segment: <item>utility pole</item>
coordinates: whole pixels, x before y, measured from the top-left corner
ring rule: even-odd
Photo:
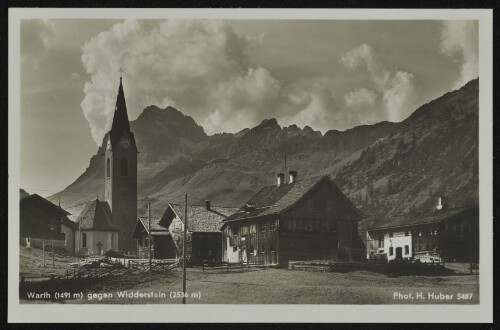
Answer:
[[[151,244],[151,215],[150,202],[148,202],[148,243],[149,267],[150,273],[151,271],[152,265],[152,261]]]
[[[188,220],[187,217],[187,193],[185,193],[185,198],[184,217],[184,221],[183,242],[183,298],[182,303],[186,305],[186,254],[187,234],[187,224]]]
[[[42,240],[42,257],[43,267],[45,267],[45,240]]]
[[[53,240],[51,245],[52,251],[52,268],[55,268],[55,259],[54,248],[54,244]]]

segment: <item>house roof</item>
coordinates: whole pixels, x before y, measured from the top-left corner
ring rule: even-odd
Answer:
[[[86,204],[76,221],[76,225],[81,229],[94,230],[100,230],[119,231],[118,227],[113,224],[112,215],[109,205],[106,201],[102,201],[95,199]]]
[[[368,219],[367,223],[362,225],[360,229],[363,230],[373,230],[406,227],[417,225],[435,223],[454,219],[457,217],[475,215],[479,215],[479,206],[474,206],[472,207],[460,207],[447,209],[427,211],[414,214],[401,215],[393,217],[385,221],[382,219]]]
[[[66,208],[66,209],[69,213],[68,217],[71,221],[76,222],[83,210],[91,201],[86,201],[79,204],[72,206]]]
[[[46,199],[42,197],[37,194],[32,194],[28,196],[23,197],[25,198],[20,199],[20,206],[21,208],[25,207],[30,204],[36,205],[42,208],[48,212],[50,212],[57,215],[66,216],[70,214],[67,211],[63,209],[59,206],[54,204]]]
[[[297,203],[310,191],[314,188],[321,182],[328,182],[340,195],[345,201],[360,217],[365,217],[340,190],[333,181],[326,176],[317,176],[294,181],[296,182],[279,185],[272,185],[264,187],[236,212],[225,220],[228,221],[234,221],[259,216],[263,216],[281,213]],[[247,205],[252,205],[252,210],[248,211]]]
[[[224,220],[231,214],[238,210],[237,208],[229,207],[223,207],[211,206],[209,211],[205,206],[201,206],[189,205],[187,209],[188,223],[187,227],[190,232],[219,232]],[[173,215],[170,210],[174,212],[177,217],[184,223],[184,205],[176,204],[169,204],[169,205],[160,222],[163,225],[168,227],[173,219]]]
[[[163,226],[159,224],[160,220],[160,219],[155,217],[151,217],[151,235],[169,235],[169,233],[168,228],[164,227]],[[138,234],[140,229],[145,231],[148,235],[149,233],[148,229],[149,227],[149,221],[148,217],[139,217],[135,228],[133,233],[133,237],[137,237]]]

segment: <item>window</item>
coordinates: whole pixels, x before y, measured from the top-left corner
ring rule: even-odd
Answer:
[[[390,247],[389,250],[389,255],[392,256],[393,254],[393,247]]]
[[[208,255],[210,258],[212,255],[212,250],[208,250],[207,256]]]
[[[404,249],[405,247],[405,255],[409,255],[409,246],[407,245],[405,245]]]
[[[265,251],[265,245],[262,245],[261,248],[261,252],[264,253]]]
[[[277,221],[273,221],[272,223],[271,221],[270,227],[270,231],[276,231],[277,229]]]
[[[326,211],[332,211],[333,209],[333,201],[326,201],[326,206],[325,204]]]
[[[290,231],[294,231],[296,228],[296,221],[294,220],[288,220],[288,228]]]
[[[445,226],[445,231],[449,231],[449,223],[446,223]]]
[[[106,165],[106,172],[107,178],[110,178],[110,158],[107,158]]]
[[[238,235],[238,227],[232,227],[232,230],[233,236],[236,235]]]
[[[409,236],[409,231],[407,231],[409,230],[405,231],[405,236]]]
[[[114,243],[114,235],[115,234],[111,233],[111,249],[113,249],[115,244]]]
[[[307,202],[307,208],[308,210],[312,210],[314,207],[314,201],[313,199],[309,199]]]
[[[233,248],[233,252],[237,252],[237,248],[235,245]]]
[[[82,247],[85,247],[83,248],[87,247],[87,235],[88,234],[84,233],[82,235]]]
[[[384,239],[383,237],[379,237],[378,240],[378,246],[379,248],[383,248],[384,246]]]
[[[389,235],[389,237],[393,237],[393,232],[390,232]]]
[[[121,171],[120,169],[121,176],[125,177],[128,176],[128,159],[124,158],[122,158],[120,164],[121,165],[120,167]]]
[[[301,220],[297,220],[297,224],[296,226],[297,230],[303,230],[304,228],[304,222]]]
[[[273,252],[275,251],[275,248],[273,243],[271,243],[270,246],[270,251]]]
[[[457,225],[455,222],[453,225],[453,232],[456,232],[457,230]]]

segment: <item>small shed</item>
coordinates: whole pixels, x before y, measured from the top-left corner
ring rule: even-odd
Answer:
[[[159,219],[155,217],[151,217],[151,223],[149,223],[149,217],[139,217],[138,219],[132,235],[137,241],[137,249],[139,258],[149,258],[149,241],[148,243],[149,233],[151,236],[151,251],[153,259],[171,259],[176,258],[176,252],[174,243],[167,228],[164,227],[159,224]]]

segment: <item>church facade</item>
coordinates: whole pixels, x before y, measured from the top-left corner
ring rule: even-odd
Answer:
[[[103,137],[102,150],[104,150],[104,199],[108,203],[111,210],[113,224],[119,228],[118,252],[136,252],[136,247],[135,240],[132,239],[132,235],[137,219],[137,158],[138,150],[136,144],[134,135],[130,128],[122,82],[121,76],[111,130]]]

